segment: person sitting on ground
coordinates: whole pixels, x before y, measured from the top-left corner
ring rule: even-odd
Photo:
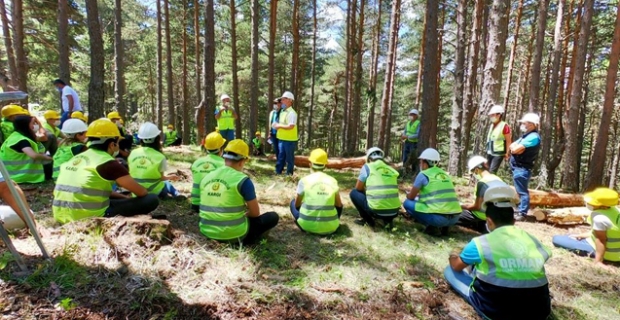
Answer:
[[[356,224],[363,225],[367,224],[373,228],[376,224],[375,218],[383,221],[386,227],[391,227],[393,219],[396,217],[401,206],[398,194],[398,180],[399,173],[388,164],[384,159],[384,153],[380,148],[374,147],[368,150],[366,156],[366,163],[361,170],[355,187],[350,193],[350,198],[362,218],[355,221]]]
[[[150,122],[146,122],[140,126],[138,131],[141,147],[133,150],[129,156],[128,162],[130,175],[151,194],[158,195],[162,200],[169,197],[182,199],[181,195],[170,182],[170,180],[177,180],[178,176],[170,174],[166,176],[164,173],[167,169],[167,159],[161,151],[161,143],[160,136],[161,132],[156,125]]]
[[[471,304],[477,313],[484,319],[547,319],[551,308],[549,288],[544,265],[551,255],[550,250],[534,237],[523,230],[514,226],[514,209],[518,201],[516,192],[508,186],[493,186],[485,191],[483,207],[486,211],[487,223],[490,233],[476,237],[467,244],[461,252],[453,250],[449,257],[449,264],[444,271],[445,278],[452,288]],[[473,266],[471,274],[466,271],[467,266]]]
[[[263,138],[261,137],[261,133],[260,131],[256,131],[255,136],[256,137],[252,139],[252,154],[255,156],[263,156],[264,154],[263,150],[264,148]]]
[[[2,134],[2,142],[6,141],[15,130],[14,129],[13,121],[17,116],[24,115],[29,116],[29,112],[20,106],[15,104],[11,104],[3,107],[1,111],[2,118],[2,122],[0,122],[0,127]]]
[[[7,231],[11,231],[28,228],[28,226],[24,217],[24,213],[20,209],[17,201],[11,192],[7,183],[0,172],[0,198],[5,205],[0,205],[0,221],[2,221],[3,226]],[[42,237],[48,235],[48,232],[42,227],[36,224],[36,221],[22,190],[17,184],[12,182],[18,194],[26,208],[30,216],[32,221]]]
[[[255,243],[262,234],[275,227],[279,220],[278,214],[274,212],[260,213],[260,208],[256,197],[254,185],[248,176],[242,172],[244,166],[249,157],[249,146],[240,138],[229,142],[224,151],[225,166],[219,168],[205,176],[200,185],[201,194],[200,209],[200,221],[199,226],[201,233],[210,239],[233,242],[238,241],[247,244]]]
[[[64,138],[64,136],[60,129],[60,114],[57,112],[52,110],[48,110],[44,112],[44,118],[46,122],[42,124],[42,126],[46,133],[47,137],[46,141],[44,144],[45,149],[49,152],[52,157],[54,156],[58,148],[58,140]]]
[[[468,163],[468,170],[473,175],[477,182],[474,191],[475,200],[474,203],[468,204],[462,204],[461,207],[463,210],[459,217],[457,224],[477,231],[481,233],[487,233],[486,222],[486,215],[482,208],[482,204],[485,192],[490,188],[496,186],[509,186],[497,176],[488,171],[488,163],[486,158],[481,156],[473,156]]]
[[[334,233],[339,228],[339,219],[342,213],[343,207],[339,192],[338,182],[334,178],[323,172],[328,162],[328,154],[322,149],[316,149],[311,152],[309,159],[312,173],[299,181],[297,189],[297,197],[291,201],[290,207],[291,213],[298,227],[303,231],[314,234],[325,235]]]
[[[449,227],[455,225],[459,219],[461,208],[452,179],[445,171],[438,167],[438,162],[441,160],[438,151],[432,148],[428,148],[422,152],[419,158],[419,167],[421,171],[415,178],[412,189],[409,192],[403,206],[408,214],[418,222],[422,224],[426,227],[425,232],[432,235],[437,235],[438,231],[444,236],[448,234]]]
[[[191,196],[191,207],[193,211],[197,213],[199,212],[200,198],[200,184],[203,178],[209,173],[225,165],[224,159],[221,157],[223,150],[222,148],[226,141],[218,132],[212,132],[205,137],[204,144],[204,148],[206,149],[207,155],[199,158],[193,163],[191,167],[193,182]]]
[[[78,119],[82,121],[86,124],[88,124],[88,117],[81,111],[76,111],[72,113],[71,116],[72,119]],[[64,124],[63,125],[64,127]]]
[[[586,206],[591,213],[587,220],[592,226],[592,230],[583,234],[573,235],[558,235],[554,236],[552,242],[557,247],[564,248],[574,252],[580,255],[594,257],[596,264],[602,264],[606,261],[613,262],[620,262],[620,211],[617,207],[618,203],[618,193],[612,189],[606,188],[598,188],[593,191],[585,194],[584,198]]]
[[[39,183],[44,181],[46,177],[44,171],[42,161],[52,161],[52,158],[40,152],[39,145],[35,133],[39,131],[39,125],[34,117],[24,115],[20,115],[13,120],[14,131],[4,143],[0,149],[0,156],[6,167],[12,179],[17,183]]]
[[[62,131],[66,138],[61,141],[58,149],[53,158],[53,180],[57,179],[60,171],[60,167],[74,156],[87,150],[86,144],[86,132],[88,128],[86,124],[81,120],[72,118],[65,121]]]
[[[182,139],[178,134],[178,132],[174,129],[174,125],[172,124],[168,124],[167,129],[164,135],[165,139],[165,143],[164,143],[166,147],[171,146],[177,146],[181,145],[182,141]]]
[[[123,139],[120,140],[119,154],[116,157],[119,161],[127,167],[126,164],[130,153],[133,146],[133,140],[131,136],[127,134],[123,126],[122,119],[119,113],[115,111],[108,113],[107,118],[111,121],[116,124],[119,130],[120,134]]]
[[[88,137],[89,149],[77,155],[62,165],[53,194],[54,198],[52,208],[54,219],[62,224],[91,217],[104,217],[146,215],[155,210],[159,204],[158,196],[151,194],[130,176],[128,170],[113,157],[119,152],[119,144],[120,134],[116,125],[107,119],[99,119],[92,122],[89,126],[86,135]],[[112,187],[115,183],[133,194],[126,195],[112,191]],[[163,218],[161,215],[153,218]]]

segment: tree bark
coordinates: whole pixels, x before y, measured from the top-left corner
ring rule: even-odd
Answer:
[[[200,47],[200,29],[199,25],[200,19],[200,9],[198,0],[193,0],[193,10],[194,15],[193,24],[194,38],[195,80],[195,94],[197,107],[196,110],[196,121],[197,141],[205,137],[204,114],[204,108],[200,108],[201,97],[202,95],[201,84]]]
[[[537,31],[535,50],[532,66],[532,71],[530,79],[529,104],[528,111],[533,112],[540,109],[539,101],[540,91],[540,80],[542,59],[542,55],[544,47],[544,38],[546,30],[547,20],[547,9],[549,4],[549,0],[539,0]]]
[[[418,108],[421,100],[422,94],[422,80],[424,61],[425,50],[426,36],[426,32],[423,32],[422,35],[420,50],[418,58],[418,68],[417,72],[416,91],[416,96],[415,107]],[[427,24],[426,16],[425,14],[423,25],[423,30],[426,30]]]
[[[275,98],[274,93],[274,84],[275,62],[275,42],[277,30],[277,0],[270,0],[270,21],[269,36],[268,59],[268,104],[272,104]],[[267,118],[271,110],[269,107],[266,111]],[[266,128],[266,132],[270,131],[269,123]]]
[[[437,144],[437,127],[439,103],[437,94],[438,86],[438,76],[439,66],[437,57],[439,53],[438,27],[439,19],[438,15],[439,11],[439,2],[435,0],[426,0],[426,27],[424,31],[425,35],[424,54],[423,83],[421,121],[418,148],[418,152],[430,147],[436,148]]]
[[[503,105],[505,110],[508,110],[508,106],[510,98],[511,87],[512,83],[513,70],[520,31],[521,27],[521,23],[523,7],[524,0],[519,0],[515,21],[515,29],[513,37],[513,41],[511,49],[508,67],[508,73],[504,93],[504,100]]]
[[[215,121],[214,117],[216,96],[215,98],[215,35],[214,31],[215,27],[214,6],[214,0],[205,0],[205,6],[204,29],[205,34],[204,49],[204,61],[203,70],[204,74],[203,78],[204,82],[204,91],[203,98],[201,105],[205,110],[205,120],[206,132],[212,132],[215,128]]]
[[[159,128],[163,128],[163,69],[162,64],[163,64],[162,41],[162,21],[161,0],[156,0],[157,20],[157,77],[157,120]]]
[[[115,69],[114,77],[115,75],[115,104],[116,110],[120,113],[123,118],[126,118],[126,109],[124,101],[125,92],[124,69],[124,52],[122,34],[122,11],[121,0],[115,0],[114,17],[115,17],[114,24],[114,37]]]
[[[374,144],[374,132],[375,110],[377,99],[377,94],[376,89],[377,81],[378,61],[380,48],[381,32],[382,31],[381,24],[382,4],[382,0],[377,0],[377,17],[372,46],[372,54],[369,79],[369,86],[367,90],[368,119],[367,122],[366,150],[375,145]]]
[[[104,50],[101,25],[100,25],[97,0],[86,0],[87,23],[90,42],[90,80],[88,90],[88,106],[89,116],[92,120],[104,117],[104,66]]]
[[[313,119],[315,96],[316,68],[316,56],[318,24],[317,19],[317,0],[313,0],[312,2],[313,10],[313,30],[312,43],[311,66],[311,88],[307,123],[308,145],[313,148]]]
[[[58,40],[59,62],[59,78],[69,85],[70,85],[70,59],[69,44],[68,21],[68,0],[58,0],[58,14],[57,18],[58,22]]]
[[[231,36],[231,54],[232,88],[233,92],[232,93],[233,107],[238,116],[239,114],[239,91],[238,68],[237,36],[236,29],[236,5],[235,0],[230,0],[230,16],[231,30],[230,28]],[[235,121],[236,137],[242,138],[242,130],[241,119],[239,116]],[[254,71],[252,68],[252,78],[254,75]],[[254,135],[250,134],[250,138]],[[253,43],[252,46],[253,49]]]
[[[176,124],[176,115],[174,101],[173,85],[172,74],[172,55],[171,40],[170,23],[169,4],[169,0],[164,0],[165,29],[166,55],[166,71],[167,93],[168,119],[168,124]]]
[[[292,32],[293,41],[292,48],[292,61],[291,68],[290,89],[294,94],[296,99],[299,99],[297,90],[296,90],[298,71],[299,73],[299,53],[300,43],[299,20],[299,12],[300,0],[293,0],[293,5]]]
[[[23,20],[23,4],[22,0],[13,0],[12,13],[13,35],[13,41],[17,74],[14,76],[16,77],[19,90],[24,92],[28,92],[27,79],[28,81],[28,58],[24,46],[24,36],[25,38]],[[22,100],[24,104],[28,104],[27,99]]]
[[[184,27],[182,33],[182,52],[183,70],[181,87],[182,91],[182,144],[188,145],[190,141],[190,124],[191,122],[189,112],[189,93],[187,81],[188,79],[188,65],[187,44],[188,40],[187,33],[187,29],[188,28]],[[187,24],[187,20],[188,2],[184,1],[183,4],[183,25]]]
[[[352,110],[350,131],[352,136],[350,141],[349,152],[356,152],[360,143],[359,128],[361,127],[360,122],[362,90],[362,84],[364,80],[363,73],[363,58],[365,11],[366,0],[360,0],[360,7],[359,20],[357,29],[356,52],[355,63],[356,61],[355,72],[355,79],[353,84],[354,88],[353,93],[353,99]]]
[[[10,78],[9,76],[10,85],[16,88],[18,87],[17,69],[14,49],[11,34],[11,30],[9,26],[8,18],[6,8],[5,0],[0,0],[0,18],[2,22],[2,27],[5,49],[7,53],[7,58],[9,69]]]
[[[254,136],[254,132],[258,129],[258,103],[259,87],[258,89],[259,81],[259,56],[258,58],[259,50],[259,35],[260,11],[259,0],[251,0],[251,17],[252,29],[251,36],[252,40],[251,53],[251,76],[250,111],[250,125],[249,123],[250,130],[249,137]]]
[[[467,0],[459,0],[457,5],[456,18],[457,28],[456,43],[456,56],[454,76],[452,115],[450,130],[450,150],[448,168],[450,174],[456,176],[460,176],[460,164],[461,128],[463,109],[464,77],[466,43],[467,9]]]

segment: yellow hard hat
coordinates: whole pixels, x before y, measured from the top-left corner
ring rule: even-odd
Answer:
[[[310,155],[309,160],[312,164],[320,165],[323,166],[327,164],[328,162],[328,156],[326,151],[320,148],[313,150]]]
[[[19,105],[11,104],[12,105],[7,105],[2,108],[1,113],[1,114],[3,118],[7,118],[14,115],[29,115],[29,112],[20,106]]]
[[[256,131],[255,134],[255,135],[259,135],[260,137],[261,133],[260,131]]]
[[[208,134],[205,139],[204,141],[204,145],[207,150],[218,150],[223,146],[226,141],[221,135],[221,134],[217,132],[213,132],[209,134]]]
[[[87,118],[83,113],[82,111],[76,111],[71,114],[71,118],[82,120],[83,122],[87,123]]]
[[[246,142],[240,139],[236,139],[229,142],[226,148],[225,148],[223,157],[227,159],[238,160],[245,159],[249,159],[249,147]],[[233,154],[229,154],[227,153],[235,153]]]
[[[102,138],[108,138],[119,137],[120,133],[117,126],[112,122],[107,119],[103,118],[94,121],[89,125],[86,134],[87,137]]]
[[[59,119],[61,118],[59,113],[53,110],[48,110],[44,112],[44,119],[49,120]]]
[[[174,129],[174,125],[173,124],[169,124],[168,123],[167,128],[172,129]]]
[[[121,117],[121,119],[119,119],[120,124],[123,125],[124,125],[124,121]]]
[[[618,193],[614,190],[607,188],[598,188],[593,191],[589,192],[584,195],[584,199],[586,203],[595,206],[613,207],[618,205],[618,201],[619,197]]]
[[[120,114],[117,111],[113,111],[107,114],[107,118],[111,120],[114,119],[121,119],[121,118]]]

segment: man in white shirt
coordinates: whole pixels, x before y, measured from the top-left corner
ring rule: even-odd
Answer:
[[[79,99],[79,97],[75,90],[69,86],[61,79],[57,79],[52,82],[61,94],[62,107],[61,122],[61,127],[67,119],[69,119],[71,115],[74,111],[83,111]]]

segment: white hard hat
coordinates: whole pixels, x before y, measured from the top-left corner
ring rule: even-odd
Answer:
[[[143,140],[147,143],[150,143],[161,134],[161,130],[154,124],[150,122],[145,122],[145,123],[141,125],[138,131],[138,138]]]
[[[438,151],[432,148],[427,148],[420,154],[419,159],[427,160],[429,161],[433,161],[437,162],[440,161],[440,155]]]
[[[294,101],[295,100],[294,97],[293,93],[292,93],[289,91],[285,91],[282,95],[281,99],[282,98],[286,98]]]
[[[79,119],[67,119],[62,126],[61,132],[65,134],[73,134],[77,133],[86,132],[88,129],[87,125],[81,120]]]
[[[488,115],[499,114],[504,114],[505,112],[504,107],[500,105],[494,105],[490,110],[488,114]]]
[[[220,98],[221,102],[222,101],[226,99],[230,99],[230,96],[226,94],[222,94]]]
[[[413,114],[418,115],[419,115],[419,111],[416,109],[412,109],[409,111],[409,115]]]
[[[370,160],[384,159],[384,151],[377,147],[373,147],[369,149],[368,149],[366,154],[366,158],[367,162]]]
[[[485,191],[482,205],[482,210],[486,210],[488,203],[493,203],[496,207],[500,207],[505,208],[514,207],[518,202],[518,197],[514,189],[513,189],[506,184],[501,185],[491,186]]]
[[[471,171],[476,168],[485,163],[487,163],[487,159],[481,156],[474,156],[468,160],[468,171]]]
[[[529,122],[539,126],[540,123],[540,118],[537,114],[533,113],[528,113],[523,116],[523,118],[518,122]]]

